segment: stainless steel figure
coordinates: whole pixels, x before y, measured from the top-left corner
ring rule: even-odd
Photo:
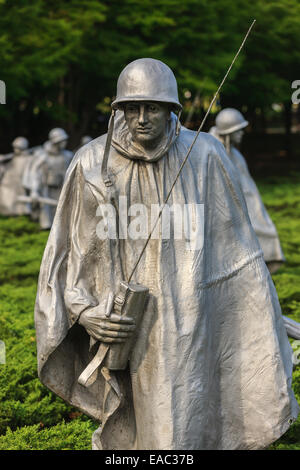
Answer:
[[[277,231],[263,203],[256,185],[249,172],[247,164],[245,159],[237,148],[241,142],[243,135],[243,129],[249,124],[238,110],[231,108],[225,108],[217,115],[214,129],[209,132],[220,140],[224,145],[231,160],[238,171],[243,191],[246,201],[250,219],[263,251],[265,260],[271,273],[276,272],[285,260],[281,247]]]
[[[183,109],[179,101],[176,79],[172,71],[167,65],[160,61],[149,58],[145,58],[136,60],[127,65],[121,73],[118,79],[117,86],[117,93],[116,98],[112,104],[112,108],[120,107],[123,103],[130,102],[150,101],[159,102],[163,102],[172,104],[179,109]]]
[[[34,216],[34,219],[38,211],[39,222],[42,229],[50,229],[52,224],[56,209],[55,205],[44,204],[39,205],[39,198],[49,198],[53,200],[58,200],[59,196],[67,169],[73,157],[73,153],[65,149],[67,142],[68,136],[64,130],[59,128],[53,128],[49,134],[49,140],[40,148],[34,153],[34,160],[31,167],[28,167],[28,171],[24,176],[23,184],[27,189],[27,196],[30,191],[31,204]]]
[[[81,138],[80,143],[78,147],[74,149],[74,154],[83,146],[87,144],[93,140],[94,139],[90,136],[86,135]]]
[[[285,260],[281,249],[278,235],[276,229],[271,220],[264,206],[256,186],[250,175],[247,164],[244,158],[234,146],[240,144],[243,136],[242,130],[249,124],[240,112],[232,108],[226,108],[217,115],[216,124],[208,132],[227,146],[227,151],[231,160],[236,167],[241,178],[241,183],[248,209],[250,219],[264,252],[264,258],[271,273],[276,272]],[[283,318],[288,336],[294,339],[300,339],[300,324],[284,315]]]
[[[46,144],[49,145],[49,149],[54,155],[59,150],[64,156],[65,157],[67,166],[71,163],[74,153],[70,151],[65,149],[68,141],[69,136],[68,135],[63,129],[59,128],[55,128],[50,131],[48,138],[49,136],[49,143]]]
[[[26,167],[32,158],[28,148],[28,140],[24,137],[17,137],[12,143],[13,151],[12,153],[2,158],[3,163],[2,167],[0,185],[0,213],[4,215],[20,215],[29,213],[29,207],[24,203],[18,203],[18,196],[25,196],[25,191],[22,185],[22,178]]]
[[[237,110],[233,108],[226,108],[219,112],[216,118],[216,128],[219,135],[227,135],[237,131],[246,128],[249,123],[245,119],[241,113]]]
[[[161,232],[149,244],[132,279],[133,283],[149,288],[149,296],[138,329],[133,319],[117,314],[111,304],[122,282],[129,277],[145,242],[144,237],[132,237],[121,231],[119,236],[100,235],[101,211],[119,207],[120,197],[126,197],[127,208],[142,204],[151,223],[151,208],[164,200],[195,137],[195,132],[178,127],[178,117],[172,112],[180,109],[172,75],[159,62],[152,59],[142,59],[133,63],[127,70],[135,68],[137,77],[123,73],[129,84],[120,87],[113,105],[118,107],[110,123],[108,135],[100,136],[78,151],[67,174],[41,266],[35,313],[37,336],[39,377],[44,384],[67,401],[101,422],[101,426],[93,435],[93,449],[188,449],[251,449],[264,448],[283,434],[297,417],[298,406],[291,388],[292,372],[292,352],[286,333],[276,292],[263,258],[262,252],[250,222],[237,174],[227,157],[223,145],[207,134],[201,132],[169,198],[169,205],[202,204],[204,209],[199,238],[201,243],[192,250],[185,237],[163,237]],[[93,376],[111,344],[126,344],[130,337],[133,345],[126,370],[113,371],[103,362],[97,377]],[[88,388],[77,380],[89,364],[92,381]],[[100,340],[103,356],[94,357]]]
[[[109,345],[105,345],[105,343],[101,343],[95,356],[87,367],[78,378],[78,382],[85,387],[89,387],[96,381],[98,374],[98,369],[102,363],[110,370],[124,370],[128,367],[128,362],[133,345],[133,339],[132,335],[125,343],[117,343]],[[106,317],[109,318],[112,311],[120,315],[124,318],[127,316],[134,319],[137,329],[142,321],[142,316],[144,312],[149,292],[149,289],[143,286],[122,281],[121,280],[119,290],[114,297],[114,301],[106,312]]]
[[[83,146],[87,144],[91,141],[93,140],[91,136],[85,135],[87,136],[83,136],[81,139],[81,146]]]

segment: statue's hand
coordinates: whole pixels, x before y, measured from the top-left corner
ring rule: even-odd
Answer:
[[[132,334],[136,327],[133,319],[125,316],[120,316],[114,313],[107,317],[102,312],[97,305],[97,307],[90,308],[83,311],[79,318],[79,322],[86,330],[88,334],[97,340],[107,343],[112,343],[116,342],[118,343],[125,342]]]

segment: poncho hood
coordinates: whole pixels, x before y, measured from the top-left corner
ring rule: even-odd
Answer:
[[[116,112],[112,142],[112,146],[122,155],[129,159],[140,160],[151,162],[155,162],[161,158],[166,154],[177,138],[176,132],[177,116],[172,112],[170,116],[170,120],[167,123],[166,131],[164,136],[157,148],[144,150],[144,148],[137,143],[133,141],[126,122],[123,111],[118,110]]]

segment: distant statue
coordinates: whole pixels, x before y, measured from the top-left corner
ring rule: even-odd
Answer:
[[[195,132],[180,127],[181,106],[179,102],[176,79],[171,69],[159,60],[144,58],[128,64],[120,75],[107,134],[98,137],[78,151],[68,171],[41,265],[35,310],[39,378],[46,386],[66,401],[101,422],[92,439],[93,449],[136,450],[257,449],[266,447],[285,433],[297,417],[299,409],[292,390],[292,351],[284,326],[277,294],[250,221],[236,170],[230,163],[223,145],[207,133],[200,133],[189,155]],[[165,213],[154,235],[152,211],[161,207],[172,187]]]
[[[22,180],[25,169],[30,162],[32,157],[28,148],[29,147],[28,140],[24,137],[18,137],[12,142],[13,152],[11,153],[0,157],[1,170],[2,176],[0,180],[0,213],[3,215],[23,215],[29,213],[29,206],[24,202],[20,202],[18,198],[25,195],[26,193],[22,185]]]
[[[94,139],[90,136],[86,135],[81,138],[79,146],[74,150],[74,153],[76,153],[79,149],[93,140]]]
[[[81,140],[81,146],[83,146],[87,144],[93,140],[94,139],[90,136],[86,135],[87,136],[83,136]]]
[[[264,254],[264,258],[271,273],[276,272],[285,261],[285,258],[282,251],[277,231],[263,203],[256,185],[249,172],[247,164],[245,159],[237,148],[240,144],[244,133],[244,128],[249,124],[238,110],[231,108],[225,108],[217,115],[214,127],[210,129],[210,133],[219,139],[223,143],[232,162],[238,171],[242,188],[246,201],[250,219],[261,246]]]
[[[59,128],[53,128],[49,133],[49,139],[44,145],[49,153],[54,155],[60,153],[64,156],[68,167],[71,162],[74,155],[72,151],[66,149],[69,137],[67,133],[63,129]]]
[[[68,136],[64,130],[59,128],[55,128],[50,131],[49,136],[49,140],[45,143],[43,147],[37,150],[34,155],[34,160],[30,169],[28,167],[28,174],[24,176],[23,183],[30,194],[31,201],[34,217],[35,219],[38,211],[39,222],[42,229],[50,229],[55,214],[56,206],[63,183],[66,171],[73,157],[73,153],[65,149],[67,144]]]
[[[220,140],[225,146],[228,154],[231,160],[237,169],[240,177],[241,184],[246,201],[250,219],[264,253],[264,258],[271,273],[275,273],[285,260],[280,244],[278,235],[276,229],[267,212],[254,181],[251,176],[245,159],[236,147],[240,145],[243,135],[243,129],[249,124],[238,110],[231,108],[225,108],[216,116],[216,125],[210,129],[209,133]],[[284,323],[288,336],[295,339],[300,339],[300,324],[287,316],[283,316]]]
[[[210,128],[209,133],[214,136],[214,137],[220,139],[218,140],[222,141],[220,138],[220,137],[217,131],[217,127],[215,126],[214,126]]]

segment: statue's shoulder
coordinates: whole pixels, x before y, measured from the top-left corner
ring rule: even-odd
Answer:
[[[89,171],[98,166],[101,165],[102,160],[106,141],[107,133],[98,137],[85,145],[78,150],[75,155],[72,162],[72,166],[80,164],[84,171]]]
[[[233,154],[239,159],[243,161],[246,161],[245,158],[236,147],[232,146],[231,149],[231,153]]]
[[[236,147],[232,146],[231,149],[231,154],[234,162],[237,166],[239,169],[244,171],[249,172],[248,166],[247,162],[245,158]]]
[[[37,148],[34,154],[34,161],[36,168],[45,164],[47,160],[47,152],[45,148],[41,146],[42,147]]]
[[[191,158],[197,160],[204,156],[212,158],[221,157],[221,159],[225,153],[226,155],[225,149],[222,143],[216,138],[210,134],[204,132],[200,132],[193,146],[191,154]],[[193,131],[182,126],[181,129],[178,142],[183,144],[187,150],[194,141],[197,133]]]

